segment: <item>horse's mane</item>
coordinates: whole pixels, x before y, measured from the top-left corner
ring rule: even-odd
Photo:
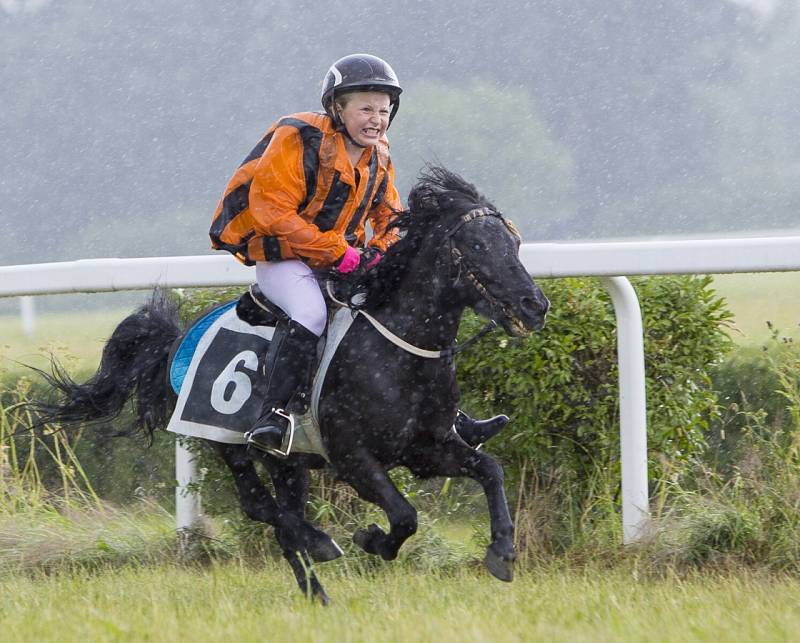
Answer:
[[[333,279],[346,281],[350,287],[366,292],[363,308],[373,308],[379,306],[399,286],[407,272],[410,264],[418,255],[424,241],[444,234],[456,218],[477,207],[495,208],[475,187],[457,174],[439,166],[430,165],[420,175],[408,198],[408,210],[398,212],[390,225],[401,234],[401,239],[389,248],[375,270],[355,280],[342,276]]]

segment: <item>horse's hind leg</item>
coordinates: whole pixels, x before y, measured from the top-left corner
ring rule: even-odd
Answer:
[[[308,470],[303,466],[281,460],[264,454],[263,461],[272,479],[276,494],[277,503],[284,510],[295,513],[303,522],[303,537],[306,548],[316,562],[324,562],[332,560],[341,556],[343,552],[336,542],[326,534],[309,523],[305,519],[305,510],[308,499],[309,479]]]
[[[417,531],[417,513],[415,509],[397,489],[388,476],[383,466],[367,454],[352,454],[347,461],[347,467],[337,469],[338,476],[353,487],[362,499],[380,506],[387,515],[390,525],[389,534],[385,533],[379,526],[372,524],[366,529],[358,529],[353,536],[353,541],[368,553],[379,555],[385,560],[394,560],[400,548],[405,541]]]
[[[485,561],[490,572],[500,580],[509,581],[513,580],[513,565],[516,558],[513,543],[514,526],[510,514],[504,488],[504,473],[500,464],[490,456],[470,447],[459,440],[449,440],[438,449],[432,448],[410,460],[412,472],[421,477],[440,476],[458,477],[465,476],[472,478],[481,484],[486,496],[490,518],[491,534],[491,543],[487,549]]]

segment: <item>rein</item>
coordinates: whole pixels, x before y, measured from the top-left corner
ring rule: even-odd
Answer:
[[[496,328],[498,323],[492,319],[473,336],[461,344],[438,350],[431,350],[420,348],[409,343],[391,331],[374,317],[361,309],[354,309],[351,305],[336,298],[334,294],[329,279],[326,283],[326,290],[331,300],[341,307],[347,308],[365,317],[380,334],[392,343],[405,351],[417,356],[431,359],[450,358],[470,347],[477,341]],[[499,307],[506,313],[505,307],[496,300],[488,291],[469,268],[462,254],[455,245],[452,238],[458,230],[470,221],[483,216],[495,216],[501,218],[510,231],[515,237],[519,238],[519,234],[513,226],[494,210],[482,207],[473,209],[462,215],[460,223],[446,234],[454,264],[459,270],[463,267],[469,280],[482,296],[487,301],[494,307]]]

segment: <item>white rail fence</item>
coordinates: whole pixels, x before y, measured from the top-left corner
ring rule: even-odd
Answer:
[[[617,318],[618,357],[619,363],[623,541],[634,543],[643,533],[649,514],[647,463],[647,440],[643,334],[640,307],[634,290],[624,275],[689,274],[789,271],[800,270],[800,236],[756,238],[633,242],[524,244],[520,250],[523,262],[533,277],[598,276],[611,295]],[[0,267],[0,297],[147,289],[157,285],[168,287],[197,287],[246,285],[254,280],[253,270],[238,263],[230,256],[221,255],[126,259],[94,259],[65,262]],[[200,499],[188,487],[198,476],[191,453],[176,443],[176,520],[179,531],[192,527],[200,516]]]

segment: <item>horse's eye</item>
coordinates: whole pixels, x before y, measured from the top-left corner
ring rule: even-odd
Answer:
[[[474,249],[477,251],[481,251],[482,249],[482,247],[480,243],[475,243],[474,245]]]

